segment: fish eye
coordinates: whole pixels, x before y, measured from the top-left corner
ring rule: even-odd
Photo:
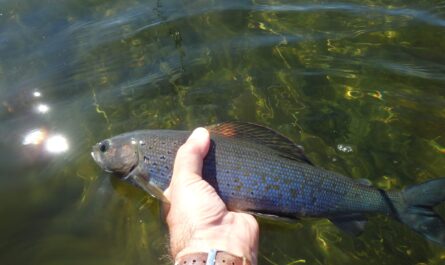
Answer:
[[[109,148],[109,143],[108,141],[104,141],[100,143],[99,146],[99,150],[102,152],[106,152]]]

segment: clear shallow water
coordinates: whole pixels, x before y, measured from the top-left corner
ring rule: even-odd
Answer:
[[[357,178],[367,178],[380,188],[397,188],[445,175],[445,1],[439,1],[129,1],[4,1],[0,2],[0,164],[0,260],[2,264],[155,264],[168,253],[166,230],[160,218],[158,203],[140,191],[116,180],[101,171],[90,158],[90,148],[97,141],[122,132],[145,128],[191,129],[197,126],[229,120],[240,120],[261,123],[277,130],[305,146],[308,155],[317,165]],[[303,220],[294,224],[278,223],[261,220],[260,264],[441,264],[445,261],[445,249],[429,243],[399,223],[382,216],[374,216],[370,221],[363,236],[353,238],[339,231],[327,220]],[[42,130],[42,140],[57,134],[67,138],[67,149],[56,154],[46,151],[55,149],[43,142],[35,146],[24,138],[31,130]],[[55,146],[60,148],[64,143],[59,141]],[[169,264],[166,258],[160,263]]]

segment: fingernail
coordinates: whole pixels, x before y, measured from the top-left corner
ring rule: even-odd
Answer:
[[[197,140],[202,139],[206,137],[208,133],[206,129],[202,127],[198,127],[200,128],[196,128],[189,137],[189,140]]]

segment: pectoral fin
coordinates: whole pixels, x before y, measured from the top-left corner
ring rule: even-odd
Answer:
[[[140,187],[148,193],[153,197],[165,202],[169,203],[168,199],[164,196],[163,191],[158,187],[152,184],[141,177],[136,175],[136,176],[133,177],[134,182]]]
[[[169,202],[165,196],[164,195],[162,190],[157,186],[150,182],[150,180],[143,177],[142,176],[144,172],[148,172],[148,170],[145,163],[141,163],[131,171],[128,175],[121,179],[128,182],[142,189],[148,193],[153,197],[158,199],[164,202]]]
[[[367,220],[364,216],[360,215],[352,215],[354,216],[350,216],[340,217],[330,218],[330,221],[336,225],[339,229],[349,234],[356,236],[362,233],[364,229],[367,222]]]

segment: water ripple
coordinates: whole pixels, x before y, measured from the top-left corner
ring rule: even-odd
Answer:
[[[430,61],[428,66],[424,66],[416,64],[417,65],[407,63],[390,61],[381,59],[382,60],[378,60],[370,61],[371,64],[377,67],[402,75],[432,80],[441,80],[441,81],[445,80],[445,66],[441,65],[433,65]]]
[[[309,12],[332,11],[340,11],[358,14],[364,13],[368,14],[380,15],[403,16],[407,16],[426,23],[439,26],[445,26],[445,20],[428,12],[429,11],[404,8],[388,8],[371,6],[341,3],[327,3],[320,5],[309,4],[297,5],[284,4],[282,5],[260,5],[254,6],[254,9],[258,11],[267,11],[290,12]]]

